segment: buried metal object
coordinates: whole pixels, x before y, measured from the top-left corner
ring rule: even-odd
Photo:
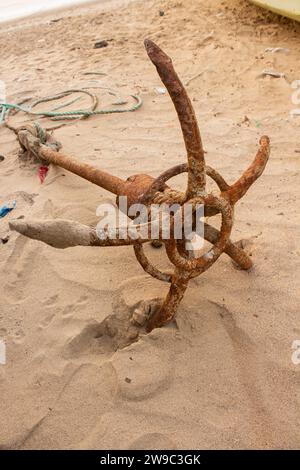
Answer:
[[[157,178],[141,174],[129,177],[126,181],[79,161],[60,152],[58,143],[47,133],[41,140],[39,130],[36,125],[19,128],[17,133],[22,149],[41,161],[58,165],[117,195],[117,203],[119,196],[127,196],[129,206],[136,203],[143,203],[147,205],[164,203],[168,204],[179,203],[182,216],[185,204],[203,204],[205,217],[221,214],[222,221],[220,231],[205,222],[204,227],[204,239],[213,245],[209,251],[200,257],[190,257],[185,245],[185,240],[176,239],[172,230],[170,238],[166,240],[161,236],[161,230],[155,238],[151,236],[150,225],[147,236],[134,239],[129,236],[122,238],[118,237],[110,238],[110,231],[103,230],[101,235],[94,229],[77,222],[59,219],[42,221],[28,220],[15,220],[9,223],[11,228],[31,238],[40,240],[54,247],[61,248],[80,245],[87,246],[110,246],[133,245],[136,258],[145,271],[159,280],[170,283],[170,288],[166,298],[160,307],[156,309],[146,325],[148,331],[168,323],[174,316],[188,286],[189,280],[199,275],[211,267],[224,251],[242,269],[247,270],[252,267],[252,260],[238,245],[231,242],[230,237],[233,224],[234,205],[239,200],[262,173],[268,160],[270,151],[270,142],[267,136],[261,137],[257,154],[251,165],[233,185],[229,185],[217,171],[205,165],[204,151],[194,109],[183,85],[175,72],[171,59],[155,44],[149,40],[145,40],[146,50],[171,98],[177,112],[183,135],[187,154],[187,162],[165,171]],[[168,258],[175,265],[174,273],[162,272],[152,265],[144,253],[143,243],[159,239],[165,247]],[[188,172],[187,190],[183,193],[172,189],[166,184],[169,179],[183,172]],[[206,176],[214,180],[220,191],[218,196],[206,192]]]

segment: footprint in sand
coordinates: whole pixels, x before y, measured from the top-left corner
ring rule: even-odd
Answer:
[[[63,310],[61,314],[65,317],[72,317],[74,313],[74,309],[78,306],[78,307],[82,307],[87,304],[88,300],[88,296],[86,295],[82,295],[79,299],[71,304],[66,305]]]
[[[86,295],[82,295],[78,300],[76,303],[78,304],[76,305],[85,305],[88,301],[88,296]]]
[[[67,339],[63,347],[62,354],[65,359],[76,359],[93,355],[98,357],[100,356],[102,360],[110,358],[116,351],[138,341],[139,336],[145,334],[145,324],[149,316],[153,313],[152,309],[155,308],[155,299],[150,299],[140,300],[142,291],[144,297],[149,280],[146,276],[138,276],[119,285],[112,298],[112,305],[108,305],[106,309],[106,318],[100,322],[93,320],[81,327],[81,330]],[[73,304],[65,305],[62,313],[63,319],[70,319],[74,312],[76,306],[80,307],[86,304],[89,300],[89,296],[84,293],[79,296],[79,299]],[[158,282],[150,291],[153,298],[153,294],[161,295],[161,287]]]
[[[71,317],[73,315],[74,309],[74,305],[72,304],[68,304],[70,305],[65,306],[62,312],[63,317]]]
[[[276,421],[277,419],[271,404],[266,401],[266,392],[272,385],[265,380],[266,375],[267,365],[261,359],[264,355],[264,353],[248,334],[241,328],[237,324],[234,314],[224,306],[210,301],[211,306],[219,316],[222,326],[227,334],[233,349],[239,381],[244,390],[248,405],[251,411],[250,418],[252,426],[256,431],[259,439],[263,433],[264,439],[275,447],[279,446],[278,438],[273,430],[279,427]],[[263,378],[263,386],[261,378]]]
[[[19,329],[13,334],[12,339],[15,344],[20,344],[24,341],[25,337],[25,334],[23,330],[21,329]]]
[[[66,358],[72,358],[81,356],[83,354],[104,354],[108,357],[114,352],[136,342],[141,334],[145,334],[145,326],[148,318],[159,305],[159,300],[155,299],[138,302],[134,304],[127,304],[123,298],[117,295],[113,302],[113,313],[109,315],[101,322],[93,321],[83,327],[82,331],[75,336],[68,340],[64,348],[63,355]],[[75,308],[70,305],[65,308],[63,314],[64,316],[68,315],[70,310]],[[81,302],[85,302],[84,298]]]
[[[54,318],[55,318],[55,314],[50,314],[48,315],[41,321],[39,325],[39,329],[44,329],[48,327],[51,323]]]
[[[59,296],[57,295],[59,294],[56,294],[46,299],[43,303],[45,306],[50,306],[54,305],[57,301]]]
[[[106,363],[100,366],[91,364],[84,364],[75,369],[69,377],[65,377],[65,383],[60,392],[53,400],[44,416],[28,430],[19,445],[24,449],[66,449],[72,447],[77,448],[79,443],[87,437],[93,430],[95,426],[101,419],[103,415],[111,410],[113,406],[116,388],[116,379],[114,371],[110,363]]]
[[[139,342],[117,352],[112,359],[112,363],[118,379],[118,395],[123,399],[137,401],[148,399],[168,389],[173,381],[174,371],[174,362],[173,358],[174,354],[167,348],[162,348],[161,345],[170,335],[173,336],[175,332],[171,329],[167,329],[152,333],[146,337],[142,337]],[[154,338],[159,339],[157,342]]]

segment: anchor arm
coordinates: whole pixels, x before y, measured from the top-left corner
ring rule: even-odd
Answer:
[[[175,107],[181,127],[186,148],[189,168],[188,175],[188,183],[186,199],[202,195],[205,190],[206,182],[204,152],[200,133],[195,113],[190,99],[183,85],[174,69],[171,58],[166,55],[155,43],[147,38],[144,42],[147,53],[150,59],[155,66],[160,77],[167,89]]]

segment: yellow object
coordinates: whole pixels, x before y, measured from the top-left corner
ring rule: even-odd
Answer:
[[[253,3],[257,5],[272,11],[300,22],[300,0],[249,0]]]

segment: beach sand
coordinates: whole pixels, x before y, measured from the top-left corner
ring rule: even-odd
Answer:
[[[173,106],[167,94],[158,94],[155,90],[161,83],[155,69],[146,56],[142,40],[149,36],[166,50],[187,87],[198,116],[208,164],[216,168],[230,182],[234,182],[254,158],[260,135],[269,134],[272,144],[272,153],[265,172],[236,207],[233,240],[243,240],[246,251],[252,255],[255,266],[249,273],[236,269],[224,254],[211,269],[191,282],[175,322],[140,338],[127,347],[119,348],[103,327],[103,320],[110,315],[112,320],[134,310],[139,301],[164,296],[167,286],[145,274],[136,261],[132,248],[96,248],[80,247],[58,250],[9,231],[8,222],[16,217],[67,218],[93,225],[97,223],[96,207],[103,202],[114,199],[109,193],[59,168],[51,166],[44,184],[40,184],[36,167],[18,160],[18,146],[14,134],[6,128],[0,128],[0,154],[6,158],[0,162],[0,204],[16,199],[18,207],[0,221],[1,259],[0,339],[6,343],[7,363],[0,366],[0,449],[181,449],[300,448],[300,366],[292,362],[292,343],[300,338],[300,266],[299,231],[300,164],[299,117],[292,118],[292,82],[300,77],[299,42],[300,26],[239,0],[218,1],[210,0],[135,1],[123,7],[121,2],[82,6],[0,26],[1,79],[7,84],[7,101],[16,102],[28,96],[45,96],[70,87],[84,86],[89,79],[99,79],[102,85],[117,89],[124,95],[135,92],[142,96],[144,103],[138,112],[94,117],[58,129],[55,133],[65,152],[121,177],[143,172],[155,176],[169,167],[185,161],[184,145]],[[163,251],[147,246],[147,254],[161,267],[168,265]],[[283,78],[258,77],[265,68],[285,73]],[[107,48],[94,49],[94,42],[105,39],[109,41]],[[287,47],[288,52],[265,52],[268,47]],[[20,113],[10,121],[19,124],[28,118]],[[111,102],[111,97],[101,94],[101,106]],[[107,75],[91,77],[83,73],[96,71]],[[178,178],[177,187],[184,187],[184,178]]]

